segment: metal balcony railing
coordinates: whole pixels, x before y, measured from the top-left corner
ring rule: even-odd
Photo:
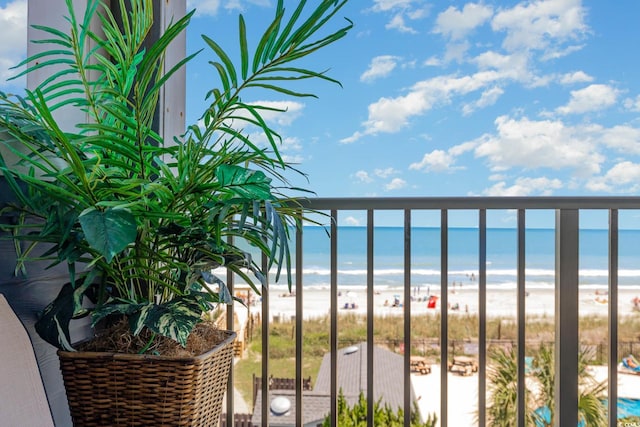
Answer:
[[[526,212],[538,210],[547,210],[555,212],[555,351],[555,421],[557,426],[578,426],[578,384],[579,320],[578,300],[579,288],[579,219],[581,211],[604,211],[608,217],[608,420],[610,426],[617,426],[617,404],[618,280],[619,211],[640,210],[640,197],[561,198],[557,197],[525,198],[448,197],[443,198],[318,198],[308,200],[303,207],[327,213],[330,217],[329,235],[330,243],[330,309],[331,392],[330,405],[332,425],[337,425],[338,377],[337,355],[338,345],[338,225],[346,211],[366,211],[367,307],[367,383],[368,425],[373,426],[374,330],[373,318],[374,306],[374,214],[381,211],[399,211],[403,217],[404,241],[403,256],[404,264],[404,349],[412,348],[411,284],[412,216],[424,211],[439,212],[441,307],[448,307],[449,242],[450,218],[452,212],[462,210],[477,217],[478,249],[478,306],[479,316],[478,345],[478,426],[486,426],[487,388],[487,213],[493,210],[514,210],[517,218],[517,337],[518,393],[516,426],[525,427],[525,252]],[[303,254],[304,231],[302,227],[296,231],[295,286],[296,397],[295,402],[296,425],[304,425],[303,368],[304,313],[303,300],[304,291]],[[439,426],[449,427],[447,410],[448,382],[448,312],[443,308],[440,312],[440,393],[442,397],[439,416]],[[412,407],[410,377],[410,350],[403,355],[405,427],[410,425],[410,412]],[[265,292],[262,298],[262,354],[269,355],[269,295]],[[233,384],[230,380],[226,413],[233,414]],[[262,406],[262,425],[269,425],[269,404]],[[265,355],[263,361],[262,378],[269,378],[269,360]],[[269,402],[268,382],[262,381],[263,402]],[[229,318],[233,319],[233,308],[229,307]],[[226,425],[233,425],[230,416]]]

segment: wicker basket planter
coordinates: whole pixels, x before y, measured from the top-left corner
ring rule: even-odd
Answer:
[[[58,352],[72,419],[75,427],[122,426],[189,426],[210,427],[218,424],[233,357],[233,344],[236,334],[231,331],[225,331],[228,336],[221,344],[208,352],[196,357],[176,358],[161,356],[91,352]]]

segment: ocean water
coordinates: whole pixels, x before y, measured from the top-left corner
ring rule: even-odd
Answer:
[[[402,227],[375,227],[374,232],[374,286],[379,290],[402,288],[404,281],[404,232]],[[517,265],[517,231],[513,229],[487,229],[487,285],[489,289],[515,289]],[[411,287],[438,291],[440,287],[440,228],[413,228],[411,239]],[[448,286],[477,288],[478,265],[478,230],[474,228],[451,228],[448,232]],[[525,233],[525,277],[527,289],[551,289],[554,285],[555,247],[555,231],[551,229],[528,229]],[[344,289],[366,287],[366,266],[367,240],[365,227],[338,227],[338,285]],[[608,230],[581,230],[579,235],[580,253],[580,284],[582,288],[606,288],[608,280]],[[303,229],[303,280],[305,288],[328,288],[330,284],[330,244],[326,229],[310,226]],[[619,283],[621,287],[640,289],[640,230],[621,230],[619,236]]]

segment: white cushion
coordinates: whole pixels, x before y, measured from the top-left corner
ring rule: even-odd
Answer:
[[[0,296],[0,424],[8,426],[35,427],[53,427],[54,425],[37,362],[34,353],[27,331],[13,311],[2,294]]]

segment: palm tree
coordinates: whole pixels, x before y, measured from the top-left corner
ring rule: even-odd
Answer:
[[[491,362],[488,367],[488,404],[487,408],[488,424],[492,426],[501,427],[507,427],[512,426],[517,414],[517,361],[516,354],[512,348],[508,350],[500,347],[491,349],[490,358]],[[532,395],[530,391],[525,388],[525,399],[527,408],[533,406]],[[527,411],[527,425],[533,425],[533,419],[530,411]]]
[[[490,425],[501,427],[513,425],[517,410],[517,353],[512,349],[508,350],[497,348],[490,352],[490,364],[488,368],[488,375],[489,391],[487,412]],[[555,379],[555,370],[553,349],[542,345],[533,361],[530,376],[531,382],[526,382],[525,393],[525,404],[527,411],[525,422],[527,426],[546,427],[554,425],[555,410],[554,401]],[[587,368],[587,361],[584,353],[579,353],[578,369],[579,387],[578,416],[580,427],[584,425],[598,427],[607,425],[605,406],[602,401],[606,385],[602,382],[597,382]]]

